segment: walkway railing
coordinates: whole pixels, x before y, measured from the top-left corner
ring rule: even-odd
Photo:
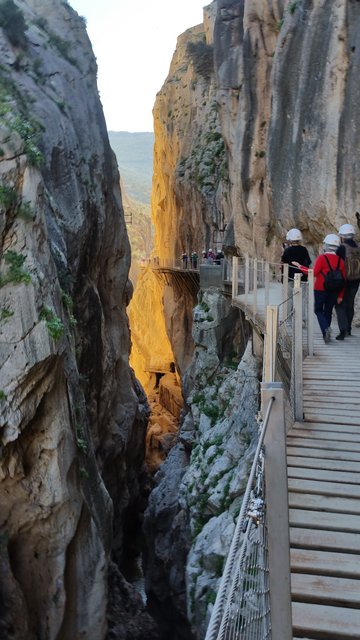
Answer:
[[[247,313],[251,312],[254,325],[260,318],[265,327],[261,416],[264,416],[260,430],[258,444],[231,545],[205,640],[292,640],[292,626],[290,577],[289,520],[286,457],[286,432],[284,412],[284,387],[287,391],[296,421],[303,419],[302,364],[305,355],[313,355],[314,327],[313,271],[309,270],[308,283],[302,283],[300,274],[296,275],[293,282],[288,280],[288,265],[273,264],[246,257],[243,261],[234,257],[232,269],[232,298]]]
[[[262,388],[262,402],[264,419],[260,424],[259,439],[237,523],[212,613],[205,640],[260,640],[275,639],[288,640],[292,639],[290,575],[289,532],[286,471],[285,431],[283,389],[281,383],[263,383]],[[267,531],[276,529],[279,535],[269,536]],[[265,491],[265,485],[271,486],[271,491]]]
[[[288,278],[288,264],[270,263],[247,257],[241,259],[233,257],[232,282],[232,294],[233,302],[239,304],[254,324],[264,328],[264,365],[263,380],[281,380],[289,396],[295,418],[299,420],[303,419],[302,402],[302,364],[304,356],[313,356],[314,332],[314,316],[313,271],[309,269],[308,282],[302,282],[300,274],[296,275],[294,281]]]

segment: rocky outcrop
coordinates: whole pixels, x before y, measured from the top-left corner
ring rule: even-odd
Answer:
[[[145,515],[145,531],[148,550],[146,568],[149,601],[162,626],[162,638],[171,637],[175,640],[204,637],[208,610],[213,602],[222,568],[234,526],[234,517],[238,511],[257,434],[255,417],[258,409],[258,363],[251,353],[251,344],[247,346],[246,327],[241,325],[241,317],[231,309],[228,300],[216,288],[203,293],[199,306],[206,307],[212,318],[193,325],[193,336],[195,347],[194,358],[184,377],[183,386],[187,404],[177,443],[155,477],[155,483]],[[226,336],[227,352],[219,335]]]
[[[0,584],[2,607],[0,626],[2,638],[16,640],[85,638],[99,640],[107,635],[107,585],[110,554],[119,570],[124,552],[123,511],[134,518],[139,509],[139,470],[142,464],[147,413],[146,398],[128,366],[129,336],[126,307],[131,294],[128,278],[130,255],[120,196],[118,171],[110,148],[96,84],[96,65],[82,19],[63,1],[20,0],[1,4],[0,48],[2,61],[0,73],[0,305],[1,571]]]

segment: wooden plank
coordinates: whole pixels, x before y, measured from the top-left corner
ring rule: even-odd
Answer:
[[[300,492],[322,495],[331,495],[336,497],[360,498],[360,485],[348,484],[343,484],[332,482],[308,480],[304,479],[288,478],[288,484],[289,490]]]
[[[332,440],[323,440],[319,438],[300,438],[289,436],[287,436],[287,442],[288,446],[297,446],[301,445],[301,447],[306,448],[306,447],[313,448],[323,449],[325,451],[339,451],[360,452],[360,443]]]
[[[344,514],[325,512],[319,513],[315,511],[289,508],[290,527],[301,527],[315,529],[324,529],[327,531],[334,531],[352,533],[360,533],[360,515],[347,514],[344,518]]]
[[[303,384],[303,388],[306,390],[311,390],[318,391],[319,395],[324,390],[334,390],[335,392],[348,391],[353,391],[359,388],[358,382],[354,383],[347,380],[330,381],[322,380],[324,381],[308,380],[304,379]]]
[[[345,484],[353,484],[360,485],[360,474],[357,472],[350,472],[330,470],[316,468],[316,469],[311,468],[293,467],[289,466],[288,469],[288,478],[302,478],[332,482],[337,482]]]
[[[345,408],[334,404],[331,406],[325,407],[318,404],[314,406],[308,406],[308,403],[306,406],[308,413],[316,413],[317,417],[331,416],[331,422],[335,416],[339,422],[344,421],[344,419],[349,418],[353,421],[354,415],[358,420],[358,422],[354,424],[360,424],[359,421],[360,420],[359,411],[356,407],[353,408],[348,406]]]
[[[293,492],[289,491],[289,507],[318,511],[320,514],[325,511],[336,513],[351,514],[360,515],[360,502],[358,499],[339,497],[327,496],[315,494],[301,493]]]
[[[349,533],[334,531],[327,531],[319,529],[307,529],[295,527],[290,527],[290,542],[292,547],[307,549],[312,549],[353,553],[359,553],[359,533]]]
[[[360,473],[360,462],[339,460],[330,460],[321,458],[307,457],[297,457],[288,455],[287,460],[288,466],[297,467],[317,469],[324,469],[338,471],[355,472]]]
[[[360,618],[360,609],[336,607],[307,603],[302,603],[294,602],[292,606],[293,620],[293,627],[294,633],[310,633],[315,630],[320,638],[322,633],[325,640],[359,640]]]
[[[299,456],[303,457],[305,456],[310,458],[315,457],[317,458],[321,455],[325,459],[341,460],[354,461],[359,461],[360,457],[359,452],[333,450],[329,449],[321,449],[321,447],[315,448],[298,446],[300,445],[296,442],[297,446],[293,446],[288,443],[287,450],[288,455]]]
[[[324,416],[318,414],[318,415],[311,411],[305,412],[304,410],[304,415],[305,419],[309,421],[322,422],[324,418]],[[359,415],[353,418],[347,415],[344,421],[345,423],[360,425],[360,417]],[[333,416],[327,415],[326,419],[331,422],[338,424],[339,422],[339,416]]]
[[[356,408],[359,409],[360,403],[360,398],[355,397],[352,391],[347,394],[343,394],[329,391],[327,394],[322,393],[319,397],[319,389],[317,392],[317,396],[315,391],[310,393],[305,390],[303,393],[303,397],[308,406],[323,407],[325,408],[329,406],[333,408],[335,404],[336,405],[344,405],[344,407]]]
[[[310,575],[299,573],[291,573],[291,587],[292,599],[304,602],[315,602],[330,605],[344,605],[356,608],[360,608],[360,584],[358,580],[354,579],[335,576]]]
[[[334,424],[323,422],[319,423],[315,422],[307,422],[301,421],[303,422],[295,422],[292,427],[292,429],[307,429],[335,431],[338,433],[340,428],[342,434],[344,430],[349,433],[360,433],[360,425],[354,425],[342,424],[337,426]]]
[[[360,578],[360,555],[348,553],[343,553],[303,549],[291,549],[291,566],[292,572],[297,572],[321,575],[336,575],[340,577],[353,577]],[[359,596],[360,594],[360,585],[358,585]]]
[[[349,442],[360,443],[360,432],[356,433],[349,433],[336,430],[332,431],[328,431],[311,429],[302,429],[298,428],[294,430],[293,429],[289,430],[287,436],[295,437],[302,438],[300,437],[311,438],[315,438],[319,440],[331,440],[345,442],[343,441]]]

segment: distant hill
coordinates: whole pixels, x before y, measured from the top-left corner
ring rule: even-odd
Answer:
[[[154,132],[135,132],[135,133],[120,131],[121,132],[109,131],[110,144],[116,155],[121,177],[126,186],[126,191],[129,196],[139,202],[149,204],[150,200],[153,166],[153,156],[154,136]]]

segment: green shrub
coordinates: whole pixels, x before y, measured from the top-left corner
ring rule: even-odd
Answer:
[[[1,184],[0,187],[0,206],[4,208],[7,211],[12,207],[16,205],[18,199],[18,195],[16,189],[7,185]]]
[[[187,45],[187,53],[191,59],[193,65],[196,72],[197,73],[206,79],[209,79],[212,73],[214,68],[213,57],[213,49],[212,45],[208,45],[204,40],[200,40],[196,42],[189,42]]]
[[[25,34],[27,28],[23,14],[19,8],[15,4],[12,0],[2,0],[0,4],[0,25],[6,34],[11,44],[16,47],[21,47],[25,48],[27,44],[27,40]]]
[[[88,450],[87,446],[87,442],[86,442],[84,433],[82,428],[78,426],[77,428],[76,426],[76,443],[78,448],[82,453],[86,454]]]
[[[1,388],[0,390],[0,401],[5,401],[7,398],[6,394]]]
[[[29,164],[32,166],[41,166],[43,162],[43,156],[37,146],[38,138],[38,134],[37,127],[33,123],[21,116],[16,116],[10,127],[19,134],[24,143],[24,150],[27,156]]]
[[[29,201],[26,201],[19,205],[16,212],[17,217],[19,217],[26,221],[32,221],[34,214],[34,212]]]
[[[193,404],[200,404],[204,402],[205,401],[205,397],[204,394],[199,393],[195,393],[193,396],[192,401]]]
[[[0,278],[0,286],[4,286],[6,284],[10,282],[17,283],[22,283],[29,284],[31,281],[31,277],[29,273],[23,269],[23,264],[26,258],[26,255],[18,253],[12,250],[8,250],[4,255],[5,262],[9,265],[7,273],[4,277]]]
[[[2,320],[6,320],[13,316],[14,314],[14,312],[5,307],[4,306],[1,310],[0,308],[0,321]]]
[[[45,321],[47,329],[50,335],[55,341],[61,338],[63,334],[64,330],[64,326],[60,318],[55,314],[53,310],[47,307],[43,307],[40,313],[40,319]]]
[[[202,409],[203,413],[208,417],[211,418],[212,424],[214,424],[218,418],[220,414],[220,410],[218,406],[214,405],[204,405]]]

